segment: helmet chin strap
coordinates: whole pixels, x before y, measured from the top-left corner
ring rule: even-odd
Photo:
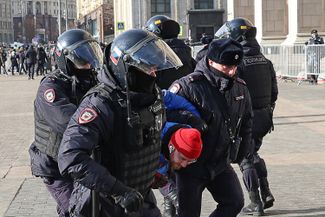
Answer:
[[[123,62],[124,74],[125,88],[126,92],[126,96],[127,114],[127,118],[128,124],[132,127],[134,127],[139,121],[140,117],[137,115],[133,115],[131,111],[132,111],[130,97],[130,93],[128,79],[128,72],[127,68],[126,63],[129,59],[130,57],[127,55],[123,55],[122,58]]]

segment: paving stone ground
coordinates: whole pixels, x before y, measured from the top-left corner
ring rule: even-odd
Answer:
[[[279,87],[280,93],[275,112],[275,132],[266,136],[260,154],[266,161],[268,168],[270,185],[276,199],[274,207],[266,210],[267,216],[282,217],[325,217],[325,103],[325,85],[311,85],[304,83],[299,86],[295,83],[279,81]],[[33,139],[33,100],[41,77],[29,81],[26,76],[6,76],[0,75],[0,187],[0,216],[9,217],[56,217],[55,203],[46,190],[40,179],[31,176],[29,164],[28,148]],[[201,217],[207,217],[216,206],[208,192],[204,192]],[[160,194],[155,192],[160,206],[162,200]],[[241,180],[241,175],[236,164],[234,166]],[[246,204],[249,202],[246,194]]]

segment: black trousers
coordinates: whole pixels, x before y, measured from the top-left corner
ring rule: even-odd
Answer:
[[[229,165],[222,173],[218,175],[212,180],[203,179],[199,178],[183,173],[176,173],[176,181],[178,190],[179,208],[179,217],[200,217],[201,210],[202,196],[203,190],[206,189],[210,192],[213,198],[218,204],[216,208],[208,217],[236,217],[241,210],[244,205],[244,198],[242,189],[240,183],[236,174],[232,167]]]

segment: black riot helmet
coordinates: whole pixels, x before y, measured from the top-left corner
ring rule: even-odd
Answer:
[[[145,30],[137,29],[132,29],[122,33],[115,38],[105,52],[105,59],[109,69],[109,71],[113,76],[120,87],[124,89],[130,87],[131,83],[135,80],[134,75],[136,75],[138,81],[154,79],[156,76],[156,72],[171,68],[177,68],[182,66],[182,62],[178,57],[164,41],[152,33]],[[139,85],[139,81],[138,83],[134,85]]]
[[[246,40],[254,39],[256,36],[256,27],[254,27],[252,23],[247,19],[243,18],[235,18],[234,20],[228,21],[215,33],[215,37],[219,39],[222,38],[227,38],[229,37],[239,42]]]
[[[159,37],[163,39],[177,38],[178,35],[180,31],[180,26],[178,23],[167,16],[163,15],[157,15],[152,17],[146,22],[145,29],[155,34]]]
[[[87,32],[81,29],[71,29],[61,34],[58,38],[55,54],[58,67],[62,72],[68,76],[78,75],[80,73],[89,71],[94,70],[102,66],[103,62],[103,54],[100,46],[98,42]]]

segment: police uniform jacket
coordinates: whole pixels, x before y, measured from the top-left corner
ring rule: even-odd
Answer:
[[[185,44],[182,40],[175,38],[171,39],[166,39],[164,40],[169,46],[177,55],[179,57],[183,64],[183,66],[177,69],[169,69],[158,72],[157,78],[157,82],[158,86],[162,89],[167,89],[175,80],[180,78],[193,72],[196,64],[196,62],[192,57],[191,52],[191,48]]]
[[[203,143],[203,151],[197,162],[181,170],[181,172],[207,179],[213,178],[224,170],[229,161],[227,160],[230,141],[227,125],[234,129],[237,124],[239,119],[241,119],[241,126],[239,134],[242,138],[242,144],[239,152],[238,159],[243,158],[248,150],[251,137],[252,114],[250,96],[247,88],[245,84],[242,80],[235,80],[223,77],[222,73],[212,69],[208,65],[206,56],[196,66],[195,72],[178,80],[171,86],[170,91],[178,94],[189,100],[198,110],[203,120],[207,123],[208,127],[207,131],[202,135]],[[222,112],[222,108],[219,104],[221,103],[216,94],[219,93],[226,99],[227,109],[231,120],[226,120]]]
[[[32,174],[36,176],[55,177],[61,177],[55,157],[51,157],[46,151],[42,151],[37,147],[36,143],[42,143],[49,148],[56,145],[59,145],[62,135],[66,128],[71,117],[77,108],[77,102],[75,96],[72,92],[72,86],[71,81],[64,76],[60,75],[59,70],[56,70],[53,74],[49,74],[42,80],[37,92],[36,98],[34,104],[35,131],[35,140],[31,145],[29,151],[31,162],[31,166]],[[56,141],[49,139],[49,134],[44,131],[44,128],[56,135]],[[79,91],[76,96],[80,98],[86,91]]]
[[[266,58],[260,51],[260,47],[256,40],[246,41],[242,43],[244,48],[244,55],[242,63],[238,67],[237,72],[238,76],[245,81],[250,92],[253,108],[254,109],[264,108],[273,104],[274,104],[277,99],[278,93],[278,89],[275,70],[274,70],[272,62]]]
[[[273,123],[272,119],[274,106],[278,96],[278,89],[275,70],[274,70],[272,62],[266,58],[260,51],[260,47],[256,40],[251,40],[242,42],[244,49],[244,55],[242,63],[238,67],[237,72],[239,77],[245,81],[249,90],[251,97],[254,114],[253,125],[253,137],[263,137],[269,132],[272,127]]]

